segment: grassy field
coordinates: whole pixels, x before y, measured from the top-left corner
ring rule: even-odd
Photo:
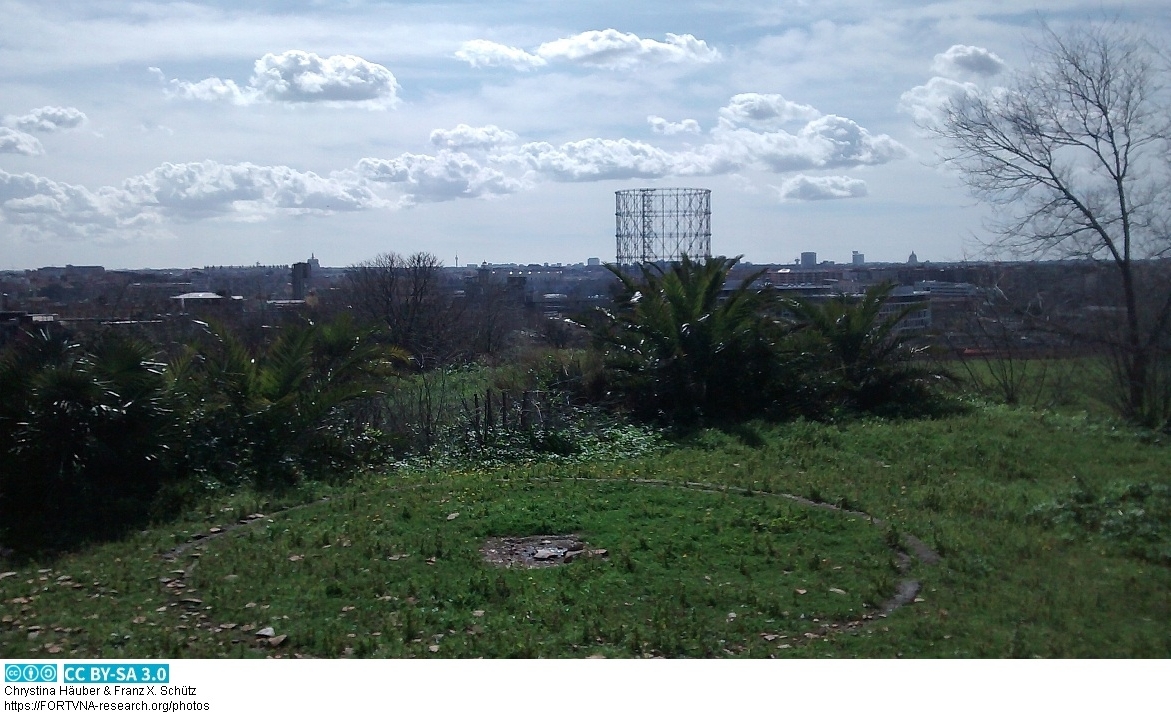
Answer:
[[[5,657],[361,657],[812,656],[857,657],[1168,657],[1171,650],[1171,455],[1160,437],[1082,416],[980,406],[965,415],[936,420],[763,425],[699,433],[652,454],[616,461],[534,464],[490,469],[414,469],[365,476],[346,486],[302,495],[296,508],[243,494],[225,498],[190,518],[50,562],[8,567],[0,579],[0,652]],[[571,534],[588,543],[587,555],[560,567],[503,569],[484,562],[480,551],[489,537]],[[908,578],[922,583],[917,599],[883,616],[879,609]],[[935,565],[915,557],[900,571],[906,536],[916,536],[941,557]],[[796,502],[785,494],[868,514],[885,522]]]

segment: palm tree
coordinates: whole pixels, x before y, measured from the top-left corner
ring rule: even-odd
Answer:
[[[821,388],[832,399],[847,406],[864,410],[872,410],[898,401],[921,396],[925,382],[939,375],[913,361],[924,349],[910,346],[907,333],[899,329],[899,324],[919,306],[909,305],[882,318],[882,313],[895,285],[887,283],[869,287],[860,299],[840,295],[823,302],[789,300],[787,307],[795,322],[794,345],[819,371]]]
[[[190,351],[171,365],[175,391],[183,396],[190,414],[187,424],[194,452],[190,456],[192,469],[219,472],[244,465],[260,487],[287,485],[297,479],[302,468],[313,463],[326,463],[348,451],[343,427],[346,407],[379,392],[385,382],[408,357],[401,349],[381,346],[344,317],[326,325],[286,326],[278,338],[261,351],[253,353],[221,326],[209,328],[210,342],[201,350]]]
[[[673,419],[690,420],[701,417],[723,418],[741,416],[767,404],[774,376],[776,327],[765,315],[769,295],[751,287],[764,271],[752,274],[724,295],[729,272],[740,260],[720,257],[697,262],[685,257],[666,268],[651,264],[641,264],[636,278],[613,266],[606,266],[620,279],[622,287],[615,311],[602,311],[601,323],[594,332],[605,350],[606,365],[617,387],[636,410]]]
[[[0,389],[5,395],[0,412],[0,520],[8,538],[31,550],[68,545],[78,538],[109,535],[145,517],[160,484],[173,433],[161,365],[153,361],[153,348],[139,341],[119,336],[105,336],[87,350],[67,335],[40,331],[25,335],[0,358]]]

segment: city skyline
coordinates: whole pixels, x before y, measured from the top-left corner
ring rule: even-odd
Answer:
[[[1135,2],[860,2],[856,0],[794,5],[599,2],[583,7],[528,3],[424,3],[354,0],[337,7],[311,1],[250,4],[138,2],[40,3],[0,0],[0,270],[87,263],[117,269],[294,263],[314,254],[327,266],[347,266],[386,251],[433,253],[447,263],[574,263],[614,257],[614,191],[640,187],[700,187],[712,189],[712,252],[763,264],[790,264],[805,250],[842,264],[857,250],[871,262],[944,261],[979,258],[982,210],[936,158],[937,145],[922,131],[949,96],[996,90],[1028,63],[1028,37],[1110,17],[1157,37],[1171,25],[1161,2]]]

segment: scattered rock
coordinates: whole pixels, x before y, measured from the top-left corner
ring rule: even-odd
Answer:
[[[0,580],[10,577],[16,576],[18,573],[15,571],[9,571],[7,572],[0,573]]]
[[[223,528],[216,526],[218,527],[213,527],[209,529],[209,533],[214,534],[219,534],[224,532]]]
[[[255,635],[258,637],[274,637],[276,633],[275,632],[274,628],[270,626],[271,627],[266,627],[256,631]]]
[[[845,591],[841,589],[834,587],[829,588],[830,592],[842,595],[846,595],[849,594]]]
[[[446,520],[451,521],[457,518],[461,514],[458,512],[455,512],[451,513],[446,516]]]
[[[278,647],[286,641],[288,636],[284,634],[281,635],[270,637],[266,640],[267,644],[272,647]]]
[[[495,537],[487,539],[480,550],[486,562],[503,567],[523,567],[527,568],[556,566],[566,564],[585,556],[605,556],[607,552],[603,549],[589,550],[586,543],[573,533],[564,535],[545,535],[525,537]]]

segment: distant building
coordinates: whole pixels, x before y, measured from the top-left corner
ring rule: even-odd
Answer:
[[[311,274],[311,268],[310,263],[305,262],[303,263],[295,263],[292,267],[291,284],[292,282],[292,296],[294,300],[304,300],[306,296],[306,286]]]
[[[907,265],[918,265],[919,261],[915,252],[913,250],[907,261]]]
[[[918,291],[909,286],[901,286],[895,289],[879,311],[878,320],[884,320],[906,309],[908,312],[898,324],[895,331],[902,332],[916,332],[930,329],[932,325],[932,306],[929,293]]]
[[[865,258],[864,254],[857,251],[852,251],[852,265],[857,266],[865,266]]]
[[[587,259],[587,265],[593,267],[600,266],[601,262],[599,258],[593,257]]]
[[[802,252],[800,255],[800,264],[803,269],[813,269],[817,267],[817,256],[816,252]]]

